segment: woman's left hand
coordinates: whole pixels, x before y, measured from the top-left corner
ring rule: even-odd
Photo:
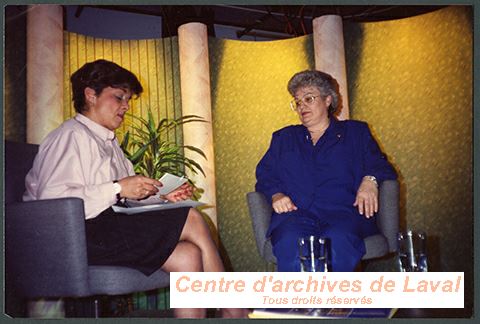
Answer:
[[[183,201],[192,197],[193,191],[192,187],[188,182],[164,196],[168,201],[173,202]]]
[[[361,183],[357,192],[356,198],[353,206],[358,207],[359,213],[367,218],[372,217],[378,210],[378,189],[376,183],[370,180],[364,178]]]

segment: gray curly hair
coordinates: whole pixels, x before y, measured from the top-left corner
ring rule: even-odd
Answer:
[[[301,72],[296,73],[289,81],[287,86],[289,93],[293,96],[295,96],[295,92],[301,88],[306,87],[315,87],[319,90],[320,94],[323,99],[330,95],[332,99],[329,107],[328,108],[328,114],[333,115],[337,111],[339,104],[340,97],[338,90],[338,84],[336,80],[330,75],[324,72],[316,70],[306,70]]]

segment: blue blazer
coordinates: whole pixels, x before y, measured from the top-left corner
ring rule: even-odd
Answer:
[[[358,188],[364,175],[374,175],[379,183],[387,179],[397,179],[397,174],[385,156],[372,136],[367,124],[363,122],[350,120],[342,121],[331,118],[330,125],[314,147],[307,128],[302,125],[292,125],[279,130],[273,133],[270,147],[257,166],[256,173],[257,180],[256,191],[262,192],[270,201],[273,194],[281,192],[290,197],[295,205],[301,210],[320,216],[334,215],[339,213],[351,215],[352,220],[370,223],[374,226],[374,218],[367,219],[359,214],[357,208],[353,206]],[[274,211],[268,233],[268,237],[273,229],[288,217],[289,213],[278,215]]]

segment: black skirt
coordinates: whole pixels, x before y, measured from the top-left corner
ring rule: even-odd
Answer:
[[[162,266],[174,250],[178,242],[190,208],[181,208],[158,211],[152,211],[130,215],[114,212],[112,208],[106,210],[96,217],[86,221],[86,233],[88,261],[89,265],[102,265],[123,266],[136,269],[147,275],[152,274]]]

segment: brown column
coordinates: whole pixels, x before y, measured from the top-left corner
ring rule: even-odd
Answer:
[[[27,143],[40,143],[48,133],[60,125],[63,120],[63,13],[61,5],[30,5],[27,16]]]
[[[206,160],[199,156],[198,154],[185,151],[186,156],[196,160],[202,167],[207,177],[201,175],[189,174],[189,177],[194,180],[197,185],[205,190],[202,196],[201,201],[212,207],[204,210],[215,225],[217,224],[216,205],[216,197],[213,138],[211,103],[210,74],[209,66],[208,43],[207,26],[201,23],[188,23],[179,27],[178,31],[179,47],[182,109],[183,115],[197,115],[203,117],[208,123],[185,123],[183,129],[184,145],[191,145],[200,148],[207,156]]]
[[[315,68],[330,74],[337,80],[342,100],[342,109],[338,117],[342,120],[349,118],[348,89],[347,86],[343,28],[342,17],[335,15],[327,15],[318,17],[313,20],[313,31],[315,58]]]

